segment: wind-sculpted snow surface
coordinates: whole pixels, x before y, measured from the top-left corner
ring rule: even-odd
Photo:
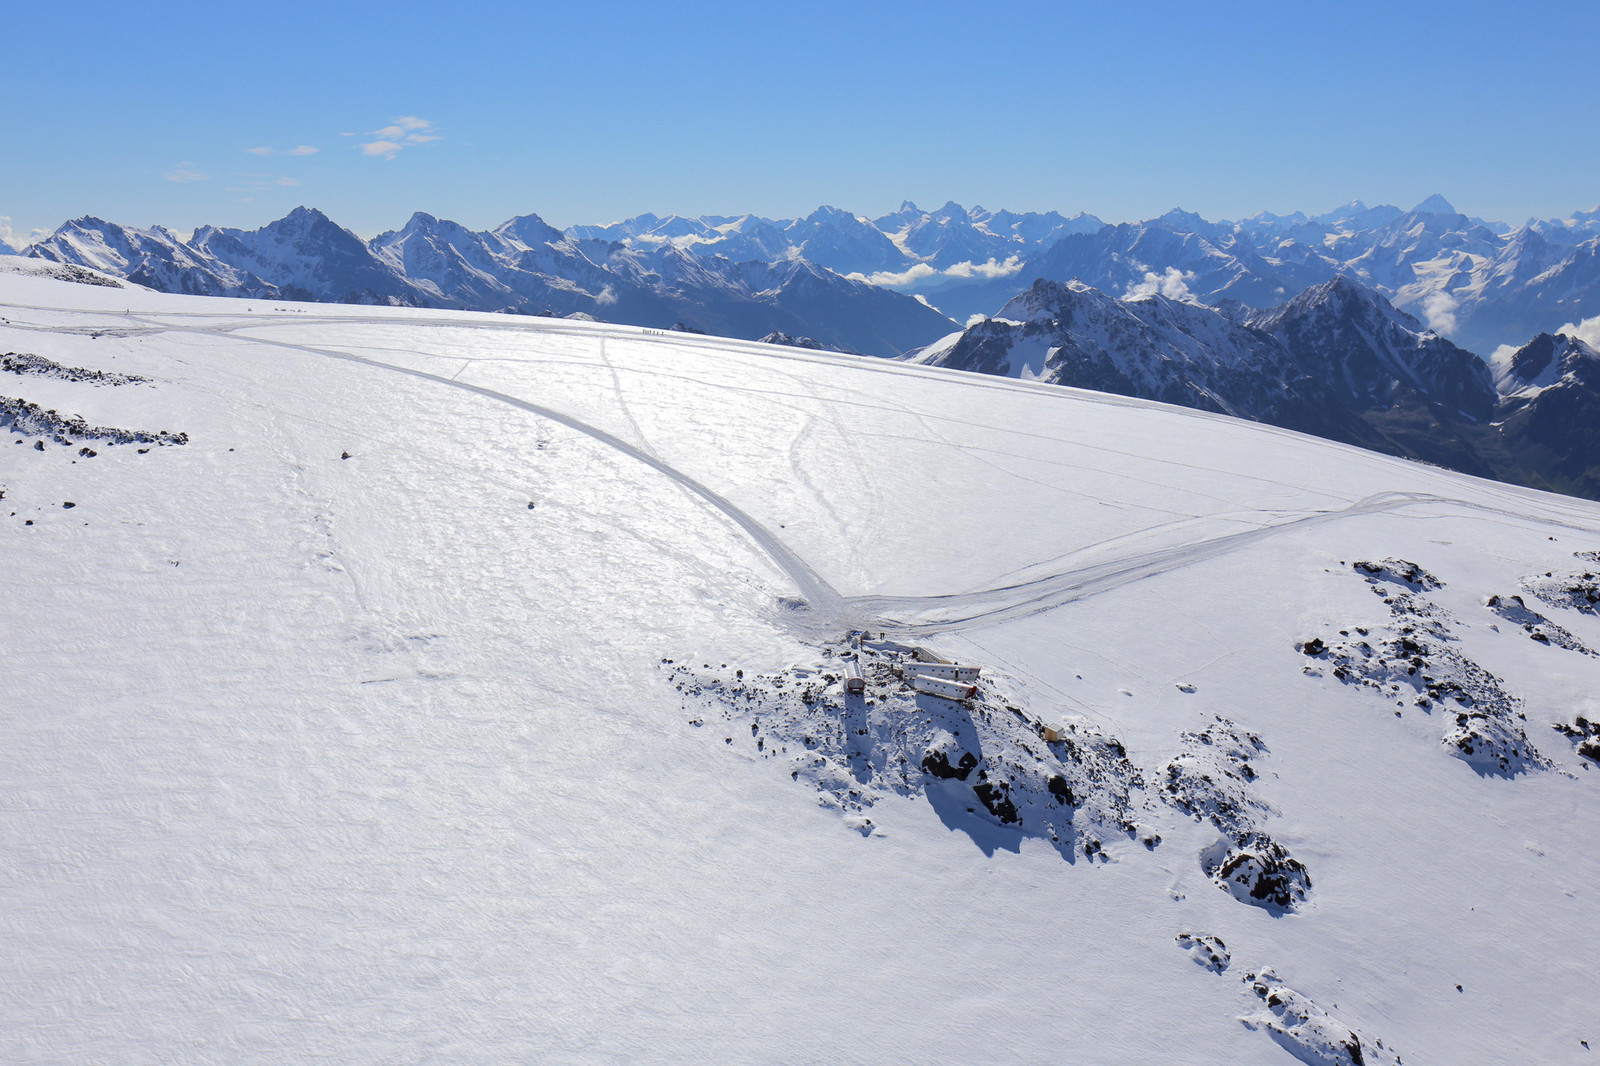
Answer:
[[[697,706],[716,707],[727,730],[726,744],[753,745],[757,756],[790,764],[790,776],[815,788],[823,805],[842,811],[851,826],[870,836],[874,824],[867,813],[886,796],[926,796],[947,824],[962,827],[986,848],[1014,847],[1016,834],[1046,839],[1068,859],[1106,857],[1107,846],[1136,837],[1144,782],[1121,743],[1087,722],[1071,721],[1052,727],[1011,701],[992,677],[980,677],[977,696],[960,702],[913,689],[916,650],[892,641],[865,641],[856,646],[847,641],[823,643],[819,662],[772,675],[663,662],[678,689]],[[843,680],[852,661],[866,683],[863,694],[846,693]],[[1145,832],[1145,845],[1154,848],[1160,838]],[[701,714],[692,723],[707,725]]]
[[[1379,562],[1357,561],[1351,565],[1389,609],[1391,622],[1379,628],[1359,627],[1338,630],[1338,639],[1317,637],[1296,645],[1313,662],[1331,664],[1330,675],[1343,683],[1361,685],[1395,701],[1397,717],[1409,706],[1439,719],[1446,728],[1442,743],[1480,772],[1507,776],[1549,766],[1525,736],[1520,699],[1505,690],[1503,681],[1463,654],[1452,628],[1453,615],[1424,597],[1423,593],[1442,587],[1439,579],[1409,561],[1390,559]],[[1307,675],[1322,676],[1318,666],[1306,665]]]
[[[1600,507],[1362,453],[1281,430],[1130,399],[785,347],[552,318],[214,300],[0,273],[0,352],[30,352],[0,376],[43,410],[93,426],[173,426],[190,434],[184,448],[0,447],[0,552],[7,562],[0,757],[0,1061],[203,1063],[463,1061],[1166,1063],[1202,1066],[1383,1062],[1390,1041],[1420,1062],[1587,1063],[1600,936],[1600,791],[1595,785],[1600,658],[1560,646],[1556,628],[1600,650],[1600,620],[1567,594],[1558,608],[1518,585],[1527,574],[1573,586],[1600,542]],[[1475,773],[1439,746],[1458,714],[1480,713],[1500,692],[1508,702],[1489,720],[1526,729],[1562,773]],[[906,685],[912,643],[984,668],[976,697],[953,703]],[[1326,674],[1347,655],[1348,685],[1294,679],[1304,665]],[[1361,641],[1390,664],[1368,678]],[[853,654],[866,691],[844,693]]]

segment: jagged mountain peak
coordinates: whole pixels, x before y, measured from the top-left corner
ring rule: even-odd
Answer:
[[[1368,210],[1367,205],[1357,197],[1317,218],[1342,218],[1362,213]]]
[[[1549,387],[1582,364],[1600,364],[1600,352],[1575,335],[1543,332],[1516,350],[1497,356],[1495,360],[1496,379],[1501,392],[1508,394]]]
[[[525,215],[513,217],[496,228],[494,233],[504,239],[513,239],[530,248],[563,241],[564,236],[561,232],[548,224],[537,214],[530,213]]]
[[[858,217],[854,213],[831,205],[820,205],[802,220],[809,223],[832,222],[854,223]]]
[[[1211,224],[1196,213],[1185,210],[1180,207],[1175,207],[1152,221],[1157,222],[1177,232],[1200,232],[1211,228]]]
[[[1459,214],[1455,207],[1440,194],[1434,193],[1411,209],[1412,214],[1439,214],[1453,216]]]
[[[278,221],[283,222],[313,223],[330,221],[327,215],[319,209],[300,204]]]
[[[1361,309],[1376,313],[1401,323],[1412,329],[1421,329],[1420,324],[1411,316],[1397,309],[1383,295],[1340,273],[1318,284],[1311,286],[1281,306],[1286,317],[1300,316],[1322,309],[1327,309],[1338,315]]]

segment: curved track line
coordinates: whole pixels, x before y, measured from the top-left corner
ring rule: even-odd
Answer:
[[[1141,553],[1012,585],[957,594],[916,597],[866,596],[846,599],[846,611],[878,617],[877,624],[905,635],[923,635],[1004,621],[1041,612],[1237,550],[1249,544],[1294,530],[1364,515],[1387,513],[1410,507],[1437,504],[1515,517],[1527,516],[1486,505],[1424,493],[1388,492],[1369,496],[1342,509],[1319,512],[1258,528]],[[946,612],[920,620],[914,617],[917,611]],[[902,612],[900,619],[884,617],[888,612]]]
[[[763,525],[721,494],[644,450],[604,430],[559,411],[491,389],[425,371],[383,362],[344,352],[268,339],[195,329],[191,330],[340,360],[406,375],[472,393],[509,405],[573,429],[657,471],[700,498],[739,526],[793,583],[812,609],[828,616],[836,614],[844,598],[827,581]]]
[[[1391,492],[1375,494],[1337,510],[1320,511],[1259,528],[1150,551],[1010,585],[964,593],[926,596],[865,596],[845,598],[782,541],[734,503],[687,474],[606,431],[561,412],[501,392],[432,373],[336,350],[236,334],[235,330],[277,323],[237,323],[212,327],[162,324],[130,329],[126,333],[191,332],[266,345],[387,370],[466,391],[513,406],[575,430],[657,471],[698,496],[740,527],[790,580],[823,621],[870,625],[906,635],[920,635],[992,624],[1041,612],[1234,551],[1248,544],[1297,529],[1343,519],[1433,504],[1593,532],[1595,527],[1427,493]],[[1166,405],[1089,393],[1088,397],[1113,406],[1160,408]],[[953,612],[924,619],[887,617],[887,612],[941,611]],[[790,353],[778,348],[774,354],[805,361],[824,362],[812,353]],[[1004,388],[1022,384],[1000,379],[968,384]],[[1502,498],[1517,496],[1516,486],[1496,485]],[[592,338],[599,330],[582,330]],[[118,316],[148,322],[140,316]],[[336,321],[373,321],[353,318]],[[883,373],[889,367],[871,367]]]

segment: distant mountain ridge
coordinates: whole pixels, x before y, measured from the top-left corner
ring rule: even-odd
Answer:
[[[1133,396],[1242,417],[1505,481],[1600,499],[1600,354],[1576,337],[1544,334],[1491,366],[1398,310],[1382,295],[1343,277],[1334,277],[1273,308],[1255,309],[1235,301],[1219,309],[1154,293],[1119,299],[1080,282],[1037,281],[993,318],[975,323],[910,357],[915,362]]]
[[[1142,222],[1110,224],[1083,213],[993,211],[949,202],[930,211],[909,202],[876,220],[827,205],[802,218],[773,220],[747,214],[691,217],[644,214],[613,223],[556,229],[530,213],[482,233],[418,212],[404,227],[365,241],[307,207],[255,231],[203,227],[187,242],[164,228],[132,229],[89,217],[72,220],[23,253],[105,271],[165,291],[571,314],[657,327],[675,322],[752,339],[773,331],[810,336],[831,345],[889,356],[932,342],[953,323],[994,312],[1037,280],[1079,281],[1115,296],[1157,288],[1217,307],[1233,300],[1258,310],[1276,306],[1304,289],[1342,275],[1374,290],[1456,343],[1483,354],[1600,314],[1600,208],[1516,226],[1466,216],[1437,194],[1408,210],[1354,200],[1322,215],[1261,213],[1238,221],[1210,221],[1181,208]],[[810,290],[806,300],[759,286],[784,285],[789,278]],[[785,266],[801,261],[839,279],[823,285],[814,270]],[[869,308],[877,325],[862,332]]]
[[[162,291],[192,294],[466,309],[563,316],[582,314],[597,319],[664,328],[680,323],[707,332],[752,339],[775,332],[812,337],[824,344],[880,356],[898,355],[946,333],[955,324],[915,297],[838,274],[797,255],[768,262],[691,253],[669,241],[638,245],[561,233],[532,214],[512,219],[484,233],[418,211],[402,228],[365,241],[314,209],[303,207],[255,231],[202,227],[187,242],[164,228],[141,230],[87,217],[73,220],[25,251],[27,255],[90,268]]]

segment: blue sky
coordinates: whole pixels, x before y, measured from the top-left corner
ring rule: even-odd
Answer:
[[[1351,198],[1409,206],[1438,191],[1467,213],[1509,221],[1566,215],[1600,203],[1600,103],[1572,34],[1586,41],[1593,2],[1371,2],[998,2],[590,3],[276,3],[268,5],[90,2],[12,5],[0,63],[0,212],[18,236],[87,213],[130,224],[258,226],[305,202],[364,235],[399,226],[418,209],[480,229],[531,211],[559,226],[653,213],[799,215],[825,202],[874,217],[912,201],[1093,213],[1113,222],[1151,217],[1177,205],[1213,218],[1330,208]]]

